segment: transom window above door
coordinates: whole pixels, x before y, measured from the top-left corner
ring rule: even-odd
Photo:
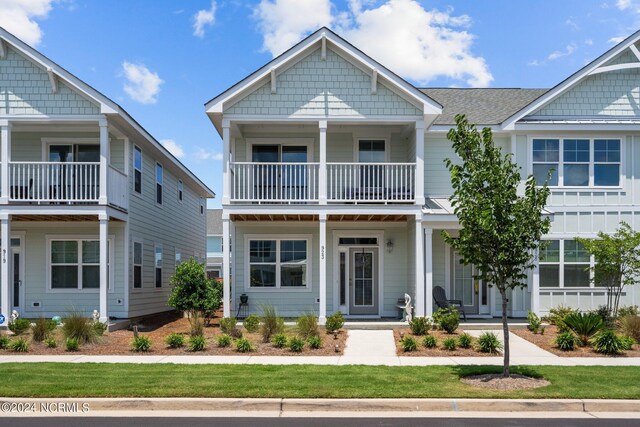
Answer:
[[[363,139],[358,141],[358,162],[363,163],[381,163],[385,162],[386,158],[386,144],[385,140],[365,140]]]

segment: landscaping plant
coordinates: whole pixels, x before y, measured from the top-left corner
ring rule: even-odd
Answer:
[[[259,328],[260,322],[260,320],[258,316],[254,314],[249,315],[245,320],[244,318],[243,325],[244,327],[248,332],[253,333],[257,332]]]
[[[132,350],[135,352],[149,352],[151,349],[151,339],[146,336],[139,335],[134,338],[131,343]]]
[[[32,340],[36,342],[41,342],[45,340],[54,329],[55,329],[56,325],[49,320],[43,317],[38,317],[35,321],[31,327],[32,336]]]
[[[57,347],[57,341],[53,338],[46,338],[44,341],[45,344],[47,348],[53,349]]]
[[[196,336],[192,336],[189,338],[188,345],[188,350],[192,352],[195,352],[204,351],[206,347],[206,338],[202,335],[198,335]]]
[[[460,317],[459,312],[454,308],[447,309],[439,309],[439,324],[442,329],[449,334],[453,334],[457,329],[459,325]]]
[[[412,352],[417,350],[417,342],[414,338],[409,336],[404,336],[400,341],[401,346],[404,352]]]
[[[629,314],[621,317],[619,321],[620,327],[621,332],[626,335],[633,337],[637,342],[640,342],[640,316],[634,315]]]
[[[232,342],[232,337],[226,334],[220,334],[217,338],[217,343],[218,347],[224,348],[230,346]]]
[[[187,313],[189,319],[196,317],[209,319],[216,310],[221,306],[222,298],[222,285],[211,280],[207,279],[205,265],[192,258],[188,260],[184,261],[177,265],[175,273],[170,280],[172,287],[170,296],[168,300],[168,305],[180,311]]]
[[[220,328],[222,332],[226,334],[230,334],[233,329],[236,328],[237,323],[237,319],[232,317],[225,317],[221,319],[220,320]]]
[[[283,348],[287,345],[288,339],[286,335],[281,333],[280,333],[273,336],[272,341],[273,345],[277,348]]]
[[[185,343],[185,339],[183,335],[178,333],[171,333],[165,338],[165,342],[169,348],[178,348],[183,347]]]
[[[17,352],[28,352],[29,350],[29,344],[27,340],[23,338],[18,338],[10,342],[9,347],[12,351]]]
[[[455,338],[452,337],[444,339],[442,344],[444,349],[448,350],[449,351],[455,351],[457,347],[457,342]]]
[[[195,312],[189,319],[190,329],[190,336],[204,336],[204,330],[205,324],[204,320],[202,316],[199,312]]]
[[[417,335],[419,336],[427,334],[431,327],[431,323],[428,317],[414,317],[409,323],[410,328],[413,335]]]
[[[339,330],[343,327],[344,323],[344,316],[339,310],[331,315],[327,316],[325,326],[326,332],[332,333]]]
[[[96,333],[91,320],[77,311],[70,311],[64,319],[62,330],[64,337],[67,338],[77,339],[79,343],[95,342],[97,338]]]
[[[458,337],[458,345],[462,348],[466,349],[471,347],[473,342],[473,337],[467,333],[464,333]]]
[[[107,325],[108,324],[97,321],[93,322],[93,326],[96,336],[103,336],[107,329]]]
[[[307,340],[307,342],[310,348],[314,349],[318,349],[322,347],[322,339],[317,335],[313,336],[310,336]]]
[[[617,355],[623,351],[624,344],[619,336],[612,330],[608,329],[604,329],[591,338],[590,342],[596,352],[608,355]]]
[[[0,335],[0,349],[6,349],[8,348],[10,343],[10,339],[5,335]]]
[[[424,338],[423,343],[424,347],[429,348],[433,348],[437,347],[438,343],[437,339],[435,336],[431,335],[428,335]]]
[[[537,334],[540,330],[542,322],[540,318],[534,312],[530,311],[529,310],[527,317],[528,324],[528,328],[533,334]]]
[[[319,335],[318,322],[318,318],[314,314],[309,313],[301,315],[297,320],[296,323],[297,332],[300,337],[305,340],[312,336],[316,336]]]
[[[16,335],[20,335],[28,330],[31,326],[31,322],[27,319],[21,318],[19,318],[12,321],[8,323],[8,329]]]
[[[478,338],[477,343],[479,351],[486,353],[496,353],[503,348],[503,344],[500,341],[495,333],[491,332],[483,332]]]
[[[250,352],[254,350],[254,347],[248,339],[244,338],[241,338],[236,341],[236,351],[243,353],[245,353]]]
[[[573,351],[577,344],[578,346],[579,341],[575,335],[571,331],[567,331],[558,334],[555,339],[555,343],[558,348],[563,351]]]
[[[618,318],[621,318],[627,316],[639,316],[640,314],[640,310],[637,305],[632,305],[634,306],[624,306],[619,308],[618,311]]]
[[[621,336],[622,350],[625,351],[632,350],[633,346],[637,343],[636,342],[633,337],[627,336]]]
[[[273,306],[269,305],[262,305],[262,314],[260,330],[262,337],[263,342],[268,343],[273,335],[284,332],[284,320],[278,316],[276,310]]]
[[[573,313],[566,316],[563,321],[566,326],[576,335],[579,340],[581,345],[588,345],[589,339],[605,327],[605,324],[603,320],[598,314],[590,313]]]
[[[65,340],[65,345],[66,351],[73,352],[78,351],[79,349],[79,340],[76,338],[72,338],[70,337]]]
[[[305,342],[301,339],[297,337],[291,337],[288,342],[288,346],[291,351],[296,352],[300,352],[303,350]]]

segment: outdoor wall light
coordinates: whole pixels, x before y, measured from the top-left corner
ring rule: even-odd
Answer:
[[[339,353],[340,349],[339,350],[339,345],[336,344],[335,347],[335,352],[338,353]]]
[[[388,253],[391,253],[394,245],[392,240],[388,240],[386,243],[386,248]]]

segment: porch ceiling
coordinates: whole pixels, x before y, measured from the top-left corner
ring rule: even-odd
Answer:
[[[14,214],[11,218],[12,221],[19,222],[98,222],[98,215],[40,215]],[[110,221],[119,221],[119,219],[114,217],[110,217]]]
[[[236,222],[253,221],[280,221],[285,222],[289,221],[293,222],[295,221],[300,222],[304,221],[309,222],[319,222],[319,215],[311,214],[231,214],[230,219]],[[352,214],[348,215],[340,214],[331,214],[327,216],[327,220],[333,222],[406,222],[408,218],[407,215],[395,214]]]

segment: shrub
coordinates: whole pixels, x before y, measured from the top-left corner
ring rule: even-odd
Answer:
[[[615,355],[620,353],[623,349],[624,345],[620,337],[613,331],[609,329],[604,329],[594,335],[590,342],[596,352],[609,355]]]
[[[457,347],[457,342],[455,338],[452,337],[444,339],[442,344],[444,349],[448,350],[449,351],[455,351]]]
[[[248,332],[253,333],[257,332],[259,328],[260,320],[258,316],[254,314],[250,314],[245,320],[244,318],[243,325],[244,327]]]
[[[626,315],[620,318],[620,329],[623,334],[633,337],[637,342],[640,342],[640,316],[636,315]]]
[[[243,353],[251,352],[255,349],[249,340],[244,338],[243,338],[236,340],[236,351]]]
[[[635,306],[625,306],[618,309],[618,317],[620,318],[631,315],[632,316],[638,316],[640,315],[640,311],[637,305],[633,305]]]
[[[288,342],[288,348],[293,352],[300,352],[304,349],[305,341],[298,337],[291,337]]]
[[[12,351],[17,352],[28,352],[29,350],[29,344],[27,340],[23,338],[19,338],[10,342],[9,347]]]
[[[79,349],[79,340],[76,338],[72,338],[70,337],[65,340],[65,345],[66,351],[73,352],[78,351]]]
[[[231,317],[227,317],[220,319],[220,328],[223,333],[228,334],[235,328],[237,324],[237,320],[235,318]]]
[[[93,323],[93,328],[95,332],[96,336],[103,336],[105,332],[107,329],[107,325],[108,324],[97,321]]]
[[[183,335],[181,334],[175,333],[171,333],[165,338],[165,342],[169,348],[178,348],[183,347],[185,343],[185,339]]]
[[[187,312],[190,319],[195,316],[204,317],[208,317],[220,307],[222,300],[222,286],[215,283],[211,280],[207,279],[206,274],[205,265],[192,258],[187,261],[184,261],[177,265],[175,273],[170,280],[172,287],[170,296],[168,300],[168,305],[180,311]]]
[[[22,318],[18,318],[13,321],[11,321],[8,325],[9,330],[13,332],[16,335],[20,335],[28,330],[31,326],[31,322],[27,319]]]
[[[132,350],[136,352],[146,352],[150,351],[151,347],[151,341],[149,337],[140,335],[135,337],[134,338],[131,343]]]
[[[591,311],[588,313],[593,314],[598,316],[601,318],[605,325],[611,325],[613,322],[610,309],[605,305],[601,305],[596,309]]]
[[[6,336],[4,335],[0,335],[0,349],[6,349],[8,348],[10,343],[10,339]]]
[[[278,316],[276,310],[273,306],[269,305],[263,305],[262,308],[262,317],[261,321],[260,331],[262,338],[265,343],[269,342],[272,336],[276,334],[284,332],[284,320]]]
[[[426,335],[431,327],[431,321],[426,317],[414,317],[409,323],[410,328],[413,335]]]
[[[601,317],[597,314],[591,313],[576,313],[578,312],[567,315],[564,319],[563,322],[577,337],[582,345],[587,345],[591,337],[604,328],[605,324]]]
[[[236,326],[229,331],[229,335],[233,338],[237,339],[243,337],[242,329]]]
[[[45,340],[48,336],[55,328],[56,325],[43,317],[39,317],[34,323],[31,327],[32,337],[33,341],[37,342],[41,342]]]
[[[621,337],[620,337],[622,344],[622,350],[625,351],[632,350],[633,346],[637,343],[636,342],[633,337],[627,336],[623,336]]]
[[[283,348],[287,345],[288,339],[286,335],[281,333],[280,333],[273,336],[272,341],[273,345],[277,348]]]
[[[57,341],[53,338],[46,338],[44,341],[45,344],[47,348],[49,348],[53,349],[57,347]]]
[[[322,340],[319,336],[315,335],[317,336],[312,336],[307,339],[307,342],[312,349],[318,349],[322,347]]]
[[[327,317],[325,325],[326,332],[332,333],[341,329],[344,325],[344,319],[343,315],[339,310],[333,314]]]
[[[226,334],[220,334],[217,338],[217,343],[218,347],[224,348],[230,346],[232,342],[232,337]]]
[[[532,333],[536,334],[540,331],[542,321],[541,320],[534,312],[530,311],[529,310],[527,317],[528,324],[528,328]]]
[[[466,333],[464,333],[458,337],[458,345],[462,348],[466,349],[471,347],[473,341],[473,337]]]
[[[568,332],[563,332],[558,334],[555,339],[555,344],[560,350],[565,351],[573,351],[578,343],[578,340],[575,335],[571,332],[567,331]]]
[[[407,336],[406,336],[400,340],[400,343],[402,348],[404,352],[412,352],[417,350],[417,342],[414,338]]]
[[[298,318],[296,322],[297,328],[297,332],[302,339],[307,339],[310,337],[319,335],[318,322],[318,318],[313,314],[304,314]]]
[[[459,325],[460,317],[459,313],[456,309],[453,308],[449,309],[441,309],[437,311],[443,311],[439,318],[439,324],[442,329],[449,334],[451,334],[455,332]]]
[[[558,306],[550,309],[549,313],[546,317],[546,320],[553,325],[560,326],[558,323],[559,320],[561,324],[564,318],[568,315],[573,313],[577,313],[577,310],[563,305]]]
[[[437,347],[438,342],[436,337],[432,335],[428,335],[424,338],[423,343],[424,347],[429,348],[433,348]]]
[[[502,349],[503,345],[495,333],[491,332],[484,332],[479,336],[477,340],[478,348],[481,352],[488,353],[497,353],[498,350]]]
[[[198,336],[192,336],[189,338],[188,345],[188,350],[192,352],[204,351],[206,347],[206,339],[205,337],[201,335],[196,335]]]
[[[85,317],[79,312],[74,311],[69,313],[64,319],[64,323],[62,327],[62,331],[65,338],[70,338],[77,339],[79,343],[94,342],[96,339],[96,333],[91,320]]]
[[[197,312],[189,317],[190,331],[190,336],[204,336],[204,331],[205,323],[203,317]]]

